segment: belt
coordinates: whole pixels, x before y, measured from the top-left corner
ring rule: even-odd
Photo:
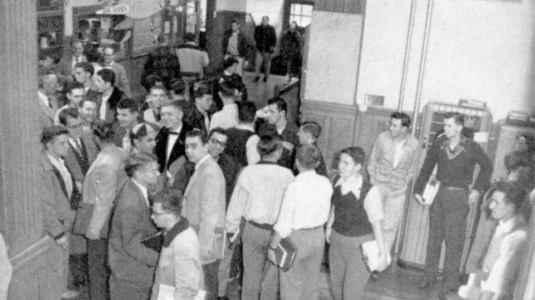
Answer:
[[[443,187],[449,190],[465,190],[469,189],[467,187],[463,187],[449,186],[445,186]]]
[[[228,55],[232,57],[243,57],[239,54],[232,54],[227,52],[227,56]]]
[[[324,226],[323,224],[318,226],[310,228],[306,228],[296,229],[298,230],[311,231],[322,228]]]
[[[249,220],[248,222],[252,225],[256,227],[261,229],[266,230],[272,231],[273,229],[273,225],[269,224],[259,223],[252,221]]]

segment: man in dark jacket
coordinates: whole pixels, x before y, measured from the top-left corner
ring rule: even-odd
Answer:
[[[244,60],[247,54],[247,51],[249,47],[249,44],[245,35],[241,30],[237,20],[231,20],[231,29],[228,30],[223,37],[222,48],[224,55],[224,59],[230,57],[234,57],[238,62],[238,66],[235,70],[235,73],[241,76],[243,75],[243,70]]]
[[[292,72],[295,67],[299,62],[301,47],[301,37],[300,33],[296,30],[297,26],[297,22],[292,22],[288,30],[284,32],[281,43],[281,53],[285,62],[286,60],[287,68],[287,73],[289,77],[288,84],[291,80],[292,76]]]
[[[255,28],[254,38],[255,38],[257,53],[256,57],[255,70],[256,78],[255,76],[255,81],[259,80],[260,71],[262,64],[264,67],[264,82],[266,82],[269,77],[270,73],[271,61],[271,57],[276,45],[276,34],[275,30],[273,26],[269,25],[269,16],[263,16],[261,24]]]

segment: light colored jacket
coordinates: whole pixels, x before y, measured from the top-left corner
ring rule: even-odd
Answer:
[[[209,155],[207,155],[197,168],[190,180],[184,193],[184,201],[182,215],[189,220],[191,225],[198,233],[200,245],[200,254],[203,264],[207,264],[216,260],[222,258],[222,253],[218,253],[217,248],[217,243],[219,238],[225,238],[220,234],[216,234],[216,231],[222,231],[225,225],[226,208],[225,199],[225,181],[223,173],[215,160]]]
[[[193,300],[203,285],[203,271],[199,253],[199,243],[197,235],[193,229],[189,227],[174,238],[169,247],[163,246],[156,271],[151,300],[157,300],[160,284],[175,287],[174,300]]]
[[[88,231],[101,231],[109,217],[116,197],[117,191],[118,181],[121,177],[120,173],[124,172],[122,168],[126,155],[124,151],[114,145],[109,145],[102,149],[88,171],[84,180],[82,199],[83,203],[94,204],[93,214],[89,226]]]
[[[391,190],[404,192],[408,183],[415,175],[418,155],[418,140],[411,135],[406,136],[402,150],[403,152],[397,165],[394,168],[395,144],[388,131],[380,134],[375,142],[370,155],[367,168],[372,185],[387,185]]]

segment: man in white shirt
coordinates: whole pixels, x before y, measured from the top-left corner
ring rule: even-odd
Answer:
[[[209,60],[207,53],[198,47],[195,42],[195,34],[191,33],[186,33],[184,37],[186,42],[182,45],[177,48],[176,53],[177,54],[180,66],[180,72],[182,77],[186,82],[190,83],[195,80],[203,77],[204,72],[204,68],[208,66]]]
[[[242,290],[241,299],[258,299],[258,294],[264,299],[276,299],[278,292],[278,268],[274,266],[267,260],[266,253],[271,237],[273,226],[277,220],[286,187],[294,180],[293,174],[289,169],[279,166],[277,162],[282,154],[282,141],[279,135],[265,135],[260,138],[258,149],[262,159],[258,164],[248,166],[243,169],[239,177],[231,199],[227,214],[226,229],[232,237],[231,242],[236,238],[239,232],[241,220],[245,218],[245,225],[241,234],[243,243],[243,262],[244,268]]]
[[[224,105],[221,111],[216,112],[212,117],[210,123],[210,130],[219,127],[226,129],[237,126],[238,124],[238,108],[235,102],[234,96],[236,91],[233,87],[230,82],[225,82],[219,83],[219,91],[218,93]]]
[[[281,239],[290,238],[299,250],[292,266],[288,271],[280,273],[281,299],[318,299],[318,278],[323,255],[325,240],[324,226],[328,219],[329,215],[333,190],[331,183],[325,176],[318,175],[314,170],[319,161],[321,154],[317,148],[308,144],[299,147],[296,153],[296,166],[299,172],[294,182],[289,184],[286,190],[278,219],[274,227],[274,234],[268,249],[268,257],[271,261],[275,261],[275,251]]]
[[[522,214],[524,209],[530,209],[526,202],[527,197],[525,187],[517,182],[497,182],[489,192],[491,201],[489,208],[493,219],[499,221],[492,234],[488,234],[491,239],[486,242],[485,248],[480,259],[480,272],[471,274],[469,280],[472,293],[479,294],[477,298],[468,298],[483,300],[512,299],[519,273],[525,254],[528,236],[527,225]],[[467,286],[460,288],[460,293],[466,292]]]
[[[74,82],[66,83],[66,89],[65,87],[66,94],[66,98],[70,101],[68,103],[56,111],[54,118],[54,125],[60,125],[59,114],[64,110],[68,108],[73,108],[79,110],[80,103],[85,95],[85,89],[83,84],[75,81]]]
[[[381,133],[376,140],[371,152],[367,167],[371,182],[378,193],[373,192],[368,194],[370,196],[379,196],[381,199],[374,199],[371,201],[382,201],[384,208],[384,217],[382,221],[382,225],[387,251],[391,251],[404,210],[406,195],[408,184],[415,175],[418,156],[418,140],[410,134],[411,119],[407,114],[400,112],[395,112],[391,114],[390,125],[388,131]]]

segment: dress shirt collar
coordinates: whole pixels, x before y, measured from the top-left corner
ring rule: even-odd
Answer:
[[[244,124],[239,124],[234,128],[238,129],[245,130],[253,132],[255,132],[255,131],[252,125]]]
[[[50,102],[50,98],[40,91],[38,89],[38,95],[41,100],[48,106]]]
[[[359,176],[355,178],[354,176],[350,176],[349,178],[345,179],[340,177],[340,179],[336,182],[335,187],[339,186],[343,184],[349,185],[350,192],[351,190],[357,199],[361,199],[360,198],[361,189],[363,184],[363,179],[362,174],[361,176],[359,172]]]
[[[47,156],[51,162],[58,170],[62,171],[63,168],[65,168],[64,160],[60,157],[57,158],[53,156],[48,152],[46,152]]]
[[[296,176],[295,181],[302,181],[300,180],[308,181],[315,177],[317,175],[314,169],[310,170],[309,170],[302,172],[301,172]]]
[[[189,228],[189,222],[185,217],[181,217],[179,221],[168,231],[165,233],[164,238],[163,247],[168,248],[171,244],[174,238],[185,230]]]
[[[227,72],[225,69],[224,71],[224,75],[227,76],[231,76],[232,74],[233,73]]]
[[[195,171],[197,171],[202,163],[209,159],[210,155],[208,154],[205,155],[205,156],[198,161],[195,165]]]
[[[278,165],[278,163],[276,162],[262,160],[260,161],[256,164],[263,165]]]
[[[176,130],[170,129],[169,132],[175,133],[179,135],[183,126],[183,124],[180,124],[180,125]]]
[[[516,226],[519,222],[521,222],[522,217],[520,216],[514,216],[514,217],[504,222],[501,219],[496,229],[496,232],[498,232],[506,234],[511,232]]]
[[[133,183],[137,185],[141,191],[145,199],[147,206],[150,207],[150,205],[148,199],[148,189],[137,182],[136,180],[132,179]]]

